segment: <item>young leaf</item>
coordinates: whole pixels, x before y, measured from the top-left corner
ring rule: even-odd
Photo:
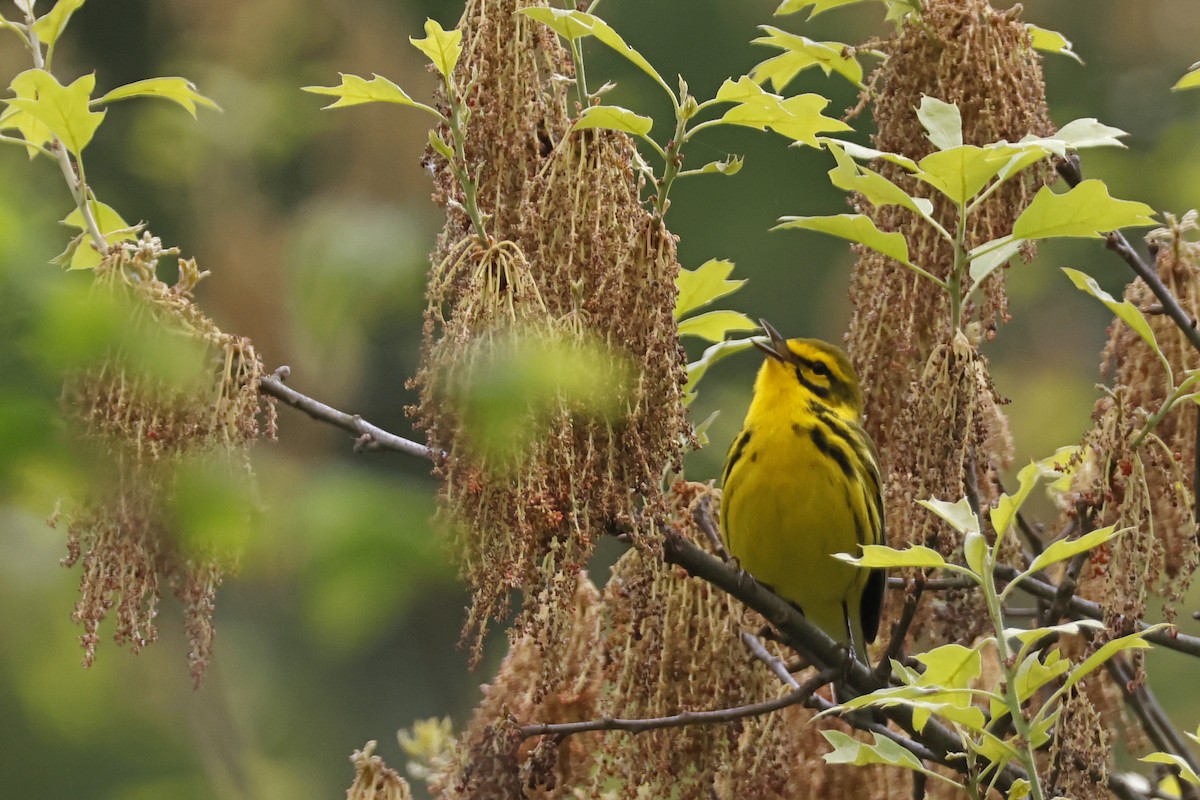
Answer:
[[[978,193],[1007,166],[1011,159],[1010,153],[963,144],[933,153],[918,162],[919,170],[914,176],[936,189],[957,204],[962,205]]]
[[[410,43],[426,55],[439,73],[448,80],[451,76],[462,52],[462,31],[457,29],[444,30],[437,21],[427,17],[424,27],[427,36],[423,39],[409,38]]]
[[[879,150],[855,143],[851,141],[823,137],[819,139],[819,143],[826,146],[832,143],[844,150],[846,154],[859,161],[884,160],[898,165],[911,172],[917,171],[918,167],[915,161],[903,155]]]
[[[977,575],[985,575],[987,568],[986,560],[988,548],[987,541],[981,533],[975,532],[968,532],[964,539],[964,559],[967,566]]]
[[[811,5],[813,8],[809,15],[809,19],[831,9],[860,2],[864,0],[783,0],[774,13],[777,17],[796,13]]]
[[[1172,87],[1172,91],[1180,91],[1188,89],[1192,89],[1200,87],[1200,61],[1190,67],[1188,72],[1178,80],[1176,84]]]
[[[1015,222],[1012,234],[1015,238],[1040,239],[1052,237],[1075,237],[1098,238],[1105,232],[1125,227],[1140,227],[1158,224],[1152,217],[1154,210],[1144,203],[1115,199],[1110,196],[1104,183],[1096,179],[1090,179],[1082,182],[1064,194],[1056,194],[1044,185]]]
[[[979,521],[971,507],[968,499],[965,497],[953,503],[936,499],[924,500],[918,500],[918,504],[928,509],[947,522],[957,531],[961,533],[980,533]]]
[[[754,39],[752,43],[770,46],[783,50],[782,54],[764,61],[753,68],[750,78],[761,84],[769,80],[776,92],[781,92],[800,72],[815,66],[820,67],[826,76],[836,72],[858,87],[862,88],[863,68],[855,58],[848,54],[848,46],[839,42],[819,42],[770,26],[759,26],[768,35]]]
[[[761,130],[770,129],[787,137],[810,146],[818,146],[817,135],[821,133],[853,130],[850,126],[840,120],[825,116],[821,112],[829,103],[828,99],[816,94],[803,94],[785,98],[765,91],[748,77],[744,76],[736,82],[727,79],[718,91],[715,101],[736,103],[721,118],[722,122]]]
[[[847,563],[864,568],[898,568],[905,567],[939,569],[949,566],[938,552],[923,546],[915,546],[902,550],[898,550],[882,545],[864,545],[862,557],[855,558],[843,553],[834,554],[834,557]]]
[[[925,198],[913,197],[879,173],[858,165],[842,147],[844,143],[831,139],[822,138],[820,142],[825,145],[837,162],[837,166],[828,173],[834,186],[847,191],[858,192],[874,206],[898,205],[913,211],[927,220],[932,219],[933,203]]]
[[[968,255],[970,264],[969,273],[972,280],[975,284],[980,283],[993,272],[1007,263],[1016,255],[1025,243],[1024,239],[1015,239],[1006,236],[1001,240],[992,240],[976,247]]]
[[[95,74],[84,75],[64,88],[49,72],[37,68],[20,74],[13,82],[14,89],[20,80],[22,87],[33,95],[23,93],[17,97],[8,101],[11,106],[30,115],[45,125],[63,144],[70,152],[78,156],[90,141],[105,116],[106,112],[92,112],[88,107],[91,93],[95,85]]]
[[[707,174],[718,173],[724,175],[730,176],[739,172],[744,165],[744,157],[735,155],[732,155],[725,159],[706,163],[701,167],[680,172],[680,176],[686,175]]]
[[[1118,302],[1110,294],[1103,290],[1093,278],[1085,273],[1069,268],[1062,268],[1076,287],[1098,299],[1118,317],[1128,325],[1157,353],[1162,354],[1153,331],[1141,311],[1129,300]]]
[[[956,105],[947,103],[928,95],[923,95],[917,112],[918,120],[927,132],[928,138],[939,151],[963,146],[962,121],[960,111]]]
[[[1034,559],[1027,572],[1032,573],[1051,565],[1092,549],[1128,531],[1128,528],[1118,529],[1113,525],[1096,530],[1074,539],[1061,539],[1053,543]]]
[[[678,333],[680,337],[687,336],[693,336],[713,342],[722,342],[728,332],[756,330],[759,326],[745,315],[739,312],[728,310],[719,310],[701,314],[684,320],[678,324]]]
[[[1017,639],[1024,647],[1052,634],[1076,635],[1085,629],[1095,631],[1103,628],[1104,624],[1096,620],[1084,619],[1051,626],[1032,628],[1006,628],[1003,633],[1006,639]]]
[[[903,235],[898,232],[884,232],[879,229],[871,218],[860,214],[841,214],[821,217],[786,216],[780,218],[780,223],[771,230],[796,229],[805,229],[826,233],[856,242],[892,258],[906,265],[910,265],[907,243]]]
[[[80,210],[76,208],[60,222],[64,225],[78,229],[81,233],[80,241],[61,256],[62,261],[55,261],[72,270],[91,269],[99,265],[102,260],[100,253],[93,247],[87,225]],[[125,241],[135,241],[140,226],[131,226],[112,208],[106,204],[92,199],[89,206],[99,229],[105,240],[110,244]]]
[[[1191,767],[1185,759],[1174,754],[1159,751],[1140,758],[1142,762],[1167,765],[1177,768],[1180,776],[1186,781],[1194,785],[1200,785],[1200,776]]]
[[[65,28],[72,14],[83,5],[84,0],[59,0],[47,14],[34,21],[33,31],[41,42],[49,46],[54,45]]]
[[[874,740],[872,744],[861,742],[840,731],[830,730],[819,731],[835,750],[822,756],[828,764],[849,764],[853,765],[882,764],[902,767],[918,772],[929,774],[931,773],[913,753],[892,740],[884,737],[877,733],[873,733]]]
[[[220,107],[212,100],[198,93],[192,83],[181,77],[160,77],[143,80],[117,87],[93,101],[91,105],[98,105],[134,97],[157,97],[175,102],[183,107],[195,118],[198,104],[219,111]]]
[[[650,117],[639,115],[625,108],[614,106],[601,105],[588,107],[572,126],[571,131],[593,128],[615,130],[639,136],[647,136],[653,125],[653,121]]]
[[[674,311],[674,315],[677,320],[694,310],[708,305],[717,299],[737,291],[746,281],[727,279],[734,268],[734,263],[728,260],[710,259],[694,270],[681,269],[676,279],[678,293]]]
[[[303,91],[315,94],[332,96],[338,99],[322,109],[340,108],[375,102],[383,102],[420,108],[440,117],[440,113],[433,108],[415,101],[395,83],[377,74],[369,81],[359,76],[351,74],[340,73],[341,85],[332,87],[314,86],[301,87]]]
[[[720,409],[713,411],[707,418],[693,427],[693,434],[699,447],[703,448],[709,444],[708,431],[719,416]]]
[[[729,355],[749,349],[753,346],[753,340],[749,338],[718,342],[706,348],[701,357],[687,366],[687,381],[684,387],[684,401],[686,405],[694,399],[696,392],[696,386],[713,364]]]
[[[1032,462],[1021,469],[1018,474],[1018,490],[1011,495],[1007,494],[1001,494],[996,506],[989,511],[989,516],[996,533],[1001,536],[1006,532],[1034,487],[1044,474],[1040,462]]]
[[[956,644],[949,644],[940,646],[914,657],[927,667],[916,685],[929,687],[934,686],[950,689],[965,689],[982,674],[982,659],[979,647],[969,648]]]
[[[1073,59],[1082,65],[1083,61],[1073,50],[1073,45],[1065,36],[1057,31],[1042,28],[1026,22],[1025,27],[1029,34],[1033,48],[1046,52],[1060,54]]]
[[[1141,631],[1112,640],[1103,645],[1083,662],[1070,671],[1062,687],[1058,691],[1061,695],[1085,678],[1089,674],[1097,669],[1118,653],[1129,649],[1148,649],[1153,646],[1143,639],[1148,635],[1169,626],[1163,622],[1149,627]]]
[[[1043,662],[1042,653],[1036,652],[1028,654],[1018,667],[1014,683],[1019,699],[1023,703],[1044,686],[1070,670],[1071,664],[1070,660],[1063,657],[1059,650],[1055,649],[1045,654]]]
[[[624,57],[652,78],[674,98],[673,92],[655,68],[637,51],[628,45],[620,35],[605,20],[586,12],[542,7],[519,9],[521,13],[547,25],[565,38],[571,41],[587,36],[592,36]]]
[[[54,134],[48,126],[35,116],[10,105],[0,115],[0,130],[16,130],[28,144],[27,150],[30,160],[41,151],[37,147],[47,145],[53,140]],[[10,84],[10,88],[17,97],[37,98],[34,70],[19,73]]]

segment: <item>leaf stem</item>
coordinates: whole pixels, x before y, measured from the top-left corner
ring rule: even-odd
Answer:
[[[470,219],[481,247],[486,248],[491,247],[492,241],[484,225],[484,215],[478,206],[478,186],[477,175],[473,176],[468,172],[465,151],[465,143],[463,101],[450,75],[445,75],[444,80],[451,112],[447,120],[454,145],[454,158],[449,160],[450,169],[462,188],[464,197],[463,209]]]

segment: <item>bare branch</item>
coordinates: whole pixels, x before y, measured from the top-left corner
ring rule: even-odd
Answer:
[[[757,636],[744,630],[739,633],[742,641],[760,661],[766,665],[787,685],[793,689],[798,689],[800,685],[789,670],[787,664],[779,657],[772,654],[768,651]]]
[[[288,368],[282,367],[271,376],[260,378],[259,392],[274,397],[319,421],[325,422],[356,435],[355,451],[370,451],[383,450],[397,452],[432,460],[436,452],[426,445],[395,435],[355,415],[340,411],[284,385],[283,379],[288,373]]]

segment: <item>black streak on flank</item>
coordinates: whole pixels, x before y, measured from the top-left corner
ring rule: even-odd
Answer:
[[[817,450],[834,461],[842,471],[847,481],[853,481],[855,477],[852,465],[845,452],[839,447],[830,442],[821,426],[814,426],[810,432],[810,437]]]
[[[729,476],[737,462],[740,460],[745,449],[751,438],[751,431],[747,430],[734,443],[731,454],[725,467],[722,478],[722,483],[725,484],[728,480]]]

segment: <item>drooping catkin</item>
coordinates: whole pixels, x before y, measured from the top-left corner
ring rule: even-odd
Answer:
[[[625,135],[606,131],[569,132],[568,90],[561,79],[574,71],[565,52],[545,26],[515,12],[531,3],[514,0],[472,0],[463,15],[463,54],[455,73],[471,112],[467,125],[466,171],[479,176],[479,200],[491,242],[480,242],[462,209],[466,199],[440,155],[428,155],[438,197],[447,207],[447,221],[432,259],[422,365],[414,381],[422,393],[415,415],[433,447],[444,454],[435,465],[443,480],[438,516],[451,532],[458,561],[474,592],[464,634],[477,645],[489,620],[504,617],[515,590],[538,600],[536,609],[527,604],[517,626],[524,633],[565,626],[573,590],[557,576],[579,572],[600,534],[627,529],[640,547],[655,546],[663,474],[677,462],[688,432],[681,400],[683,361],[672,314],[677,270],[674,237],[641,205],[633,142]],[[542,397],[510,382],[506,389],[515,446],[499,455],[478,423],[496,411],[479,402],[498,363],[529,370],[530,385],[552,376]],[[545,670],[557,669],[558,659],[545,659]]]
[[[950,299],[945,290],[874,251],[860,251],[850,288],[854,311],[847,337],[848,347],[864,386],[866,426],[879,447],[887,475],[885,500],[892,545],[930,544],[950,556],[961,546],[960,535],[913,502],[919,499],[955,500],[974,490],[984,506],[999,494],[997,474],[1013,456],[1005,417],[978,344],[1008,317],[1001,270],[994,273],[980,290],[981,304],[963,309],[964,333],[951,331]],[[934,151],[915,113],[925,95],[959,106],[965,143],[977,145],[1050,133],[1040,61],[1015,10],[997,11],[984,0],[935,0],[881,45],[888,58],[871,74],[864,98],[874,104],[875,147],[919,159]],[[954,267],[953,248],[929,225],[898,205],[876,208],[860,197],[856,203],[882,230],[903,232],[913,261],[944,280]],[[1046,176],[1045,168],[1034,168],[1024,177],[1006,183],[966,219],[966,248],[1009,234],[1015,220]],[[969,639],[983,618],[971,604],[949,597],[919,614],[914,631],[920,634],[936,623],[937,639]],[[947,231],[957,229],[955,206],[886,161],[875,168],[911,194],[932,199],[935,216]],[[963,298],[972,287],[964,280]]]
[[[115,248],[97,268],[90,302],[113,313],[120,332],[99,362],[74,367],[62,392],[65,413],[93,475],[89,497],[71,500],[54,520],[66,524],[68,554],[62,561],[68,567],[82,561],[81,593],[71,618],[83,627],[84,666],[94,661],[100,623],[115,611],[114,640],[136,652],[157,638],[156,618],[161,590],[169,586],[184,605],[189,665],[196,685],[202,678],[212,652],[215,593],[225,574],[236,567],[238,543],[221,524],[218,530],[195,524],[207,508],[222,507],[248,518],[255,510],[248,448],[261,433],[274,437],[275,407],[257,392],[264,365],[249,340],[223,332],[193,304],[192,290],[203,276],[194,261],[179,260],[179,278],[173,286],[158,280],[154,269],[165,252],[159,240],[146,233],[136,245]]]

